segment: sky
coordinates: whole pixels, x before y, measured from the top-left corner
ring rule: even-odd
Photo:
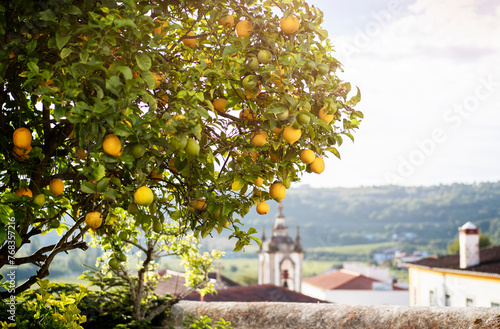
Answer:
[[[423,186],[444,184],[493,182],[500,180],[500,1],[493,0],[308,0],[309,4],[316,6],[324,12],[323,28],[328,31],[330,40],[335,48],[334,56],[344,65],[344,72],[338,76],[361,89],[362,101],[355,107],[363,112],[365,117],[355,135],[354,144],[346,137],[340,150],[342,161],[331,155],[326,161],[326,169],[321,175],[305,173],[299,186],[305,184],[315,187],[347,187],[392,185]]]

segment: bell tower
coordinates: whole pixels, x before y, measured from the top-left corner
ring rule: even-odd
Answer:
[[[297,236],[295,241],[288,235],[288,227],[285,223],[285,218],[283,214],[283,205],[279,204],[278,209],[278,213],[275,218],[275,222],[272,228],[272,234],[267,240],[265,234],[265,227],[263,228],[262,243],[259,253],[259,267],[258,284],[273,284],[277,286],[282,286],[294,291],[301,292],[302,268],[303,256],[304,252],[302,249],[299,232],[299,227],[297,227]]]

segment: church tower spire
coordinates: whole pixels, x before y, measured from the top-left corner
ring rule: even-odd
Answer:
[[[283,213],[283,206],[280,202],[278,206],[278,213],[276,214],[271,236],[266,241],[264,230],[262,242],[259,253],[259,284],[273,284],[279,286],[283,286],[300,293],[301,289],[303,252],[299,233],[299,229],[297,226],[297,237],[295,242],[289,235],[288,228],[285,222],[285,217]]]

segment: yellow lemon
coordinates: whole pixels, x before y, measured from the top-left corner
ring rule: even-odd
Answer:
[[[268,134],[263,131],[259,131],[254,133],[252,138],[251,142],[253,145],[262,146],[266,144],[267,142]]]
[[[320,119],[327,123],[328,124],[330,124],[334,117],[334,114],[327,114],[326,115],[324,107],[323,109],[322,107],[319,111],[318,115],[319,119]]]
[[[235,28],[237,33],[238,37],[243,38],[251,34],[253,28],[253,24],[250,21],[246,20],[242,20],[237,23]]]
[[[280,21],[280,30],[286,34],[291,34],[295,33],[298,29],[299,27],[299,23],[298,19],[294,16],[293,15],[286,18],[284,16]]]
[[[25,195],[31,198],[33,197],[32,191],[28,188],[19,188],[15,193],[18,197],[22,197],[20,196]]]
[[[149,187],[145,186],[142,186],[138,188],[134,194],[134,199],[136,204],[140,206],[148,206],[153,202],[154,196],[153,192]]]
[[[261,215],[264,215],[268,213],[270,208],[269,209],[269,205],[265,202],[261,202],[257,205],[256,209],[257,213]]]
[[[217,111],[225,113],[227,110],[225,109],[226,103],[227,105],[227,100],[223,98],[219,98],[215,100],[214,99],[213,106]]]
[[[91,212],[87,214],[85,218],[85,222],[88,227],[94,230],[100,227],[102,223],[102,217],[100,213],[98,212]]]
[[[63,193],[64,189],[64,184],[62,180],[58,178],[54,178],[56,179],[52,179],[49,184],[49,190],[56,196],[58,196]]]
[[[160,26],[154,28],[154,32],[157,34],[161,34],[163,37],[166,33],[166,27],[168,27],[168,23],[166,21],[155,19],[154,22],[159,23]],[[164,30],[164,33],[162,33],[162,30]]]
[[[14,145],[20,149],[25,149],[29,146],[31,145],[32,140],[32,136],[30,130],[26,128],[22,127],[15,130],[13,134],[13,141]]]
[[[254,180],[254,184],[257,186],[262,186],[263,184],[263,179],[260,177],[259,177]]]
[[[197,40],[196,38],[187,38],[185,39],[182,40],[183,44],[190,48],[194,48],[196,46]],[[195,34],[191,31],[187,33],[187,36],[195,36]]]
[[[107,154],[118,157],[121,153],[121,143],[119,138],[114,134],[109,134],[105,136],[103,144],[103,149]]]
[[[315,159],[316,158],[315,154],[312,150],[308,149],[305,149],[301,152],[300,157],[303,163],[307,164],[311,164]]]
[[[275,135],[279,135],[282,131],[283,133],[284,128],[282,126],[280,127],[277,126],[275,127],[271,130]]]
[[[13,147],[13,155],[17,160],[22,161],[29,159],[29,155],[28,154],[32,149],[31,145],[28,145],[28,147],[24,149],[19,148],[16,146]]]
[[[300,139],[302,131],[300,129],[296,129],[290,126],[289,126],[284,129],[283,134],[284,139],[290,144],[293,144]]]
[[[234,24],[234,19],[232,15],[228,15],[224,18],[219,19],[219,24],[220,24],[227,28],[232,28],[232,27]]]
[[[193,199],[190,203],[190,206],[194,208],[195,210],[202,211],[207,207],[205,200],[202,198],[198,198],[194,200]]]
[[[315,173],[319,174],[323,172],[325,168],[325,164],[323,159],[319,157],[316,157],[314,161],[310,164],[310,169]]]
[[[256,119],[257,117],[254,112],[250,109],[244,109],[240,111],[239,118],[243,120],[247,120],[252,121]]]
[[[286,188],[280,183],[275,183],[271,185],[269,190],[269,194],[271,197],[272,198],[279,199],[277,200],[282,201],[286,195]]]
[[[152,74],[154,78],[155,82],[155,88],[158,88],[164,80],[164,76],[165,75],[154,72]]]

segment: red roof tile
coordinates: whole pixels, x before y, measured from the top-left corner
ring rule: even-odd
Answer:
[[[303,279],[303,282],[320,288],[324,290],[373,290],[373,282],[381,282],[381,281],[365,276],[359,273],[345,270],[344,269],[332,272]],[[393,290],[405,290],[405,289],[392,285]]]
[[[248,302],[288,302],[311,303],[328,303],[325,301],[321,300],[304,295],[300,293],[289,290],[283,287],[280,287],[270,284],[264,285],[256,285],[250,286],[232,287],[219,291],[215,294],[208,294],[203,297],[203,300],[207,302],[223,302],[227,301]],[[187,296],[186,300],[200,301],[200,294],[196,292]]]

